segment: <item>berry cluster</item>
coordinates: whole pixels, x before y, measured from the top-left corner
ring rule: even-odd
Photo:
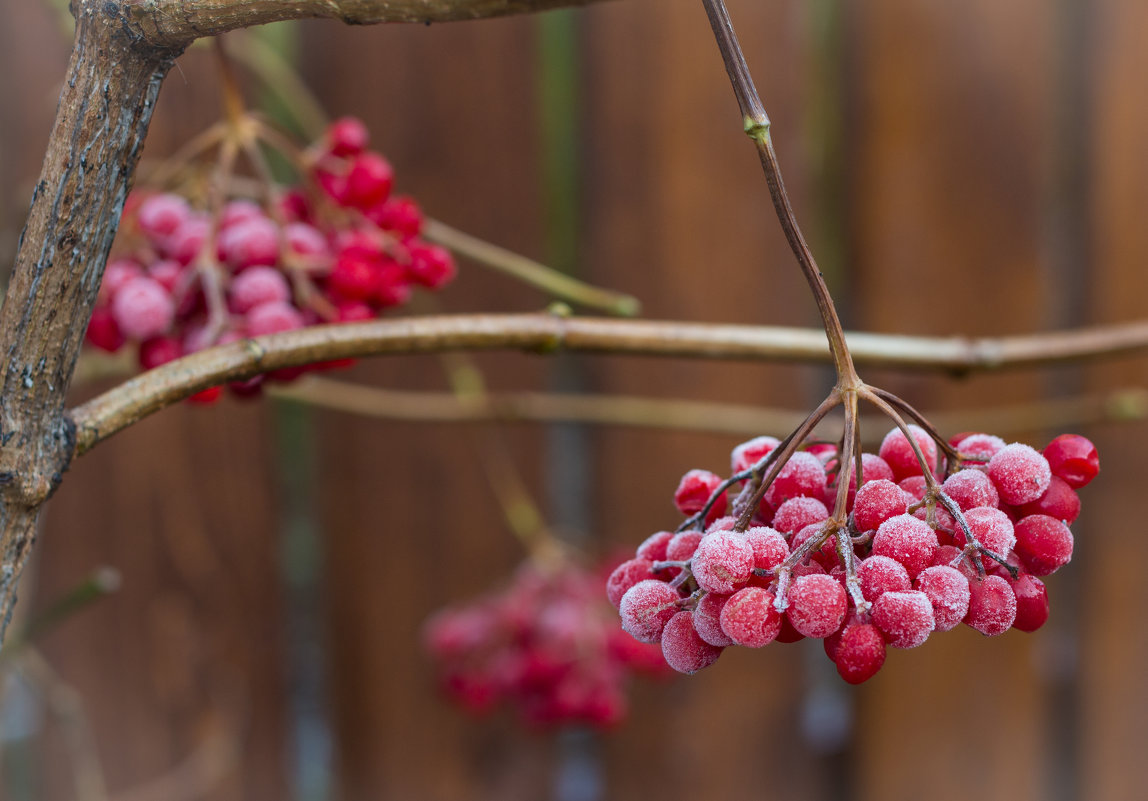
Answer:
[[[909,648],[921,645],[933,631],[947,631],[963,623],[990,637],[1014,628],[1031,633],[1044,624],[1050,609],[1042,580],[1071,560],[1074,539],[1068,527],[1081,511],[1077,490],[1098,475],[1098,453],[1090,441],[1072,433],[1058,436],[1042,452],[986,434],[963,434],[944,444],[914,425],[909,430],[933,475],[926,481],[920,458],[901,429],[892,429],[876,454],[862,454],[860,489],[849,465],[848,517],[841,531],[831,518],[841,472],[837,445],[807,444],[778,469],[769,455],[782,444],[772,437],[760,437],[735,447],[731,457],[733,474],[728,481],[702,469],[686,472],[674,496],[678,509],[689,518],[678,531],[653,533],[607,580],[607,595],[620,612],[623,629],[643,643],[660,643],[667,664],[689,674],[713,663],[728,645],[760,647],[776,640],[787,644],[808,637],[824,639],[825,650],[846,682],[861,683],[874,675],[884,663],[886,647]],[[730,503],[725,492],[745,483],[732,505],[734,516],[723,517]],[[762,496],[758,488],[768,467],[777,474]],[[762,498],[750,513],[754,493]]]
[[[600,596],[601,577],[570,565],[547,569],[527,562],[503,591],[477,599],[465,606],[439,612],[427,622],[424,631],[426,647],[437,662],[442,686],[450,696],[471,712],[482,713],[503,702],[515,708],[523,720],[538,727],[577,723],[606,728],[621,721],[627,711],[624,683],[631,672],[658,674],[666,669],[658,647],[634,641],[618,629],[612,613]]]
[[[394,173],[384,157],[368,149],[368,130],[355,118],[337,119],[301,159],[302,184],[289,190],[268,186],[263,205],[243,197],[227,198],[226,187],[216,197],[215,208],[197,209],[189,199],[177,193],[133,193],[127,205],[115,255],[108,263],[87,334],[89,344],[113,353],[129,342],[137,344],[139,365],[146,370],[209,346],[320,323],[370,320],[386,309],[407,303],[414,287],[438,290],[455,276],[455,266],[449,252],[419,239],[424,217],[412,199],[391,194]],[[233,388],[240,394],[258,390],[264,377]],[[271,374],[272,379],[289,380],[300,370]],[[219,396],[218,388],[201,393],[200,400],[211,400]]]

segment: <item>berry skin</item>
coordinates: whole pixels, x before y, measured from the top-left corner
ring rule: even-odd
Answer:
[[[737,445],[731,453],[731,472],[738,473],[750,468],[776,448],[781,443],[777,438],[770,436],[760,436]]]
[[[1054,473],[1048,488],[1042,496],[1037,500],[1019,507],[1018,511],[1023,516],[1038,514],[1052,517],[1069,525],[1075,521],[1079,514],[1081,506],[1078,494],[1064,480]]]
[[[273,266],[279,259],[279,228],[275,223],[261,215],[243,220],[220,230],[218,238],[218,250],[220,259],[237,271],[258,265]]]
[[[364,151],[369,143],[369,133],[363,122],[357,118],[349,116],[337,119],[330,124],[326,133],[327,150],[333,155],[340,157],[353,157]]]
[[[394,175],[391,165],[377,153],[365,152],[355,157],[348,172],[343,203],[365,211],[383,203],[390,194],[393,185]]]
[[[779,506],[775,514],[771,525],[774,529],[783,534],[790,535],[810,524],[819,523],[827,519],[829,515],[825,504],[816,498],[808,497],[796,497],[786,501]]]
[[[172,337],[157,337],[140,343],[139,356],[139,362],[142,369],[149,370],[180,358],[183,354],[183,349],[180,341]]]
[[[372,221],[382,229],[395,232],[402,238],[409,238],[418,236],[421,232],[423,221],[422,211],[413,199],[403,196],[399,196],[391,199],[382,205],[368,210],[367,215]]]
[[[412,243],[409,248],[411,262],[408,268],[408,275],[414,283],[433,290],[439,289],[452,281],[458,272],[449,250],[438,246]]]
[[[300,328],[304,326],[304,319],[298,310],[290,304],[283,302],[271,302],[262,304],[250,310],[246,316],[246,326],[248,334],[252,337],[283,332]]]
[[[915,578],[922,570],[931,565],[934,554],[939,546],[936,534],[926,523],[908,514],[904,514],[889,519],[881,524],[874,535],[872,553],[889,557],[904,565],[910,577]]]
[[[826,484],[826,472],[821,462],[815,455],[802,451],[795,453],[781,469],[776,478],[765,493],[765,499],[775,510],[787,499],[802,496],[819,497]]]
[[[703,536],[700,531],[684,531],[677,534],[666,544],[666,561],[687,561],[693,557]]]
[[[1013,525],[1006,514],[996,508],[978,507],[965,512],[965,518],[970,530],[982,546],[1003,556],[1012,549],[1016,542]],[[964,545],[964,535],[958,531],[957,538],[957,545]]]
[[[665,626],[661,639],[663,653],[667,663],[676,671],[687,674],[692,674],[714,663],[721,654],[723,649],[705,642],[698,634],[693,625],[693,613],[685,610],[676,614]]]
[[[847,598],[844,589],[837,580],[827,575],[808,575],[798,578],[790,587],[787,598],[789,605],[785,613],[795,629],[804,636],[819,638],[827,637],[836,631],[844,620],[847,609]]]
[[[722,608],[720,620],[723,632],[737,645],[754,648],[763,647],[776,639],[781,629],[781,616],[774,607],[775,596],[766,590],[758,587],[747,587],[733,594]]]
[[[963,622],[987,636],[996,636],[1005,632],[1013,625],[1017,612],[1017,602],[1016,595],[1005,579],[995,575],[988,575],[981,581],[975,579],[970,580],[970,600],[968,612]]]
[[[239,314],[245,314],[255,307],[265,303],[277,302],[285,303],[291,299],[291,290],[283,273],[273,267],[257,266],[246,270],[235,277],[229,289],[229,298],[232,309]]]
[[[970,599],[969,580],[957,569],[947,566],[934,566],[926,569],[917,577],[916,588],[927,596],[932,604],[936,631],[948,631],[957,626],[967,614]]]
[[[111,312],[120,330],[125,336],[135,339],[143,340],[163,334],[169,330],[173,322],[175,314],[175,307],[170,293],[154,280],[145,276],[141,276],[129,280],[120,287],[112,300]]]
[[[99,294],[101,300],[107,300],[114,297],[125,283],[144,274],[143,270],[135,261],[128,259],[116,259],[108,261],[101,282]]]
[[[708,471],[695,469],[687,472],[682,478],[674,495],[674,503],[683,515],[690,516],[699,513],[722,480],[720,476]],[[726,493],[722,494],[712,508],[707,522],[722,517],[726,509]]]
[[[899,487],[909,496],[909,502],[912,503],[923,500],[927,487],[926,481],[922,475],[908,477],[897,482]]]
[[[619,608],[623,629],[635,639],[641,642],[653,643],[659,640],[667,623],[680,610],[680,599],[678,593],[666,583],[653,579],[647,579],[634,584],[622,597]]]
[[[141,230],[155,243],[161,242],[178,228],[192,215],[186,200],[176,194],[164,193],[149,197],[140,204],[136,217]]]
[[[754,556],[752,548],[743,535],[726,532],[717,532],[704,536],[690,562],[693,575],[700,588],[709,592],[729,594],[747,582],[754,564]]]
[[[327,240],[320,231],[311,225],[303,222],[293,222],[287,224],[284,230],[284,238],[289,249],[296,254],[303,256],[321,257],[329,254],[329,246]]]
[[[1026,570],[1036,576],[1045,576],[1051,574],[1070,561],[1074,545],[1073,535],[1066,525],[1057,519],[1044,515],[1031,515],[1021,519],[1016,526],[1016,542],[1015,549]]]
[[[1009,581],[1016,598],[1017,608],[1016,617],[1013,623],[1013,627],[1019,630],[1027,632],[1034,632],[1044,625],[1049,616],[1049,604],[1047,592],[1044,583],[1037,578],[1027,574],[1023,574],[1015,581]]]
[[[636,557],[654,562],[667,560],[667,546],[674,537],[674,533],[669,531],[659,531],[649,537],[640,544],[636,551]]]
[[[871,603],[876,601],[879,596],[887,592],[906,592],[912,589],[912,583],[906,570],[901,563],[889,557],[878,555],[871,555],[859,563],[857,570],[863,597]]]
[[[997,436],[981,433],[976,433],[963,437],[955,446],[965,460],[983,463],[987,463],[995,454],[1006,446],[1005,441]]]
[[[337,259],[327,278],[329,289],[339,297],[347,300],[372,302],[379,291],[381,280],[381,267],[375,259],[361,255],[354,251],[344,251]]]
[[[831,568],[839,562],[836,550],[836,540],[834,536],[828,536],[820,547],[810,554],[811,563],[816,564],[827,570]],[[825,524],[819,522],[807,526],[794,534],[790,542],[790,548],[791,552],[799,550],[808,540],[819,537]]]
[[[996,453],[988,463],[988,474],[999,492],[1001,500],[1012,505],[1022,505],[1036,500],[1047,490],[1051,477],[1051,473],[1048,461],[1038,452],[1029,446],[1021,443],[1011,443]]]
[[[1052,473],[1065,481],[1071,489],[1079,489],[1093,480],[1099,471],[1099,458],[1095,446],[1085,437],[1073,434],[1064,434],[1055,438],[1044,450],[1043,454],[1048,461]]]
[[[982,470],[970,469],[963,469],[948,477],[942,485],[942,491],[952,499],[965,512],[977,507],[997,507],[999,503],[999,494],[991,479]]]
[[[886,592],[873,603],[872,616],[873,622],[882,633],[890,646],[905,649],[914,648],[924,643],[934,628],[935,622],[932,602],[925,593],[919,591]]]
[[[880,631],[872,624],[856,624],[845,628],[836,647],[833,658],[839,674],[846,682],[856,685],[866,681],[878,672],[883,665],[886,655],[885,641]]]
[[[922,475],[921,466],[907,438],[897,427],[886,435],[879,449],[879,456],[887,462],[897,481],[916,475]],[[935,443],[925,430],[910,424],[909,429],[921,450],[929,469],[935,471],[937,460],[937,449]]]
[[[709,644],[719,647],[726,647],[735,643],[723,630],[721,623],[721,616],[724,607],[731,596],[723,594],[708,593],[702,597],[694,611],[693,624],[700,637]]]
[[[884,522],[893,517],[906,514],[908,504],[908,494],[890,480],[879,479],[864,484],[857,493],[853,508],[854,525],[859,532],[863,532],[876,529]]]
[[[86,334],[87,341],[93,346],[110,353],[116,352],[123,346],[125,339],[116,322],[114,316],[109,308],[97,306],[93,310]]]
[[[608,600],[617,609],[625,593],[633,586],[640,581],[655,578],[651,568],[653,563],[646,559],[636,558],[622,563],[616,567],[607,580],[606,587]]]
[[[756,526],[747,530],[745,536],[753,552],[753,567],[758,569],[773,570],[789,556],[790,550],[788,545],[780,533],[769,527]]]

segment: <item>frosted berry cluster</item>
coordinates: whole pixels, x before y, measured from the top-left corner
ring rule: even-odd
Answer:
[[[472,712],[483,713],[502,703],[515,709],[525,722],[538,726],[580,724],[605,728],[622,721],[627,711],[625,684],[631,673],[657,674],[666,670],[658,647],[637,642],[618,629],[612,612],[601,598],[601,576],[566,564],[560,569],[543,570],[529,563],[523,566],[506,589],[462,606],[441,611],[428,621],[423,632],[427,649],[436,662],[441,684],[450,697]]]
[[[946,443],[936,443],[924,429],[909,427],[934,478],[927,482],[920,460],[903,432],[896,428],[885,437],[877,454],[862,454],[860,490],[849,487],[844,537],[838,538],[830,512],[837,497],[840,471],[836,446],[811,443],[785,462],[751,514],[748,507],[780,441],[764,436],[739,445],[732,451],[730,479],[700,469],[685,473],[673,498],[680,512],[689,517],[679,530],[652,534],[609,576],[606,593],[621,615],[622,628],[642,643],[660,643],[667,664],[690,674],[713,663],[731,645],[754,647],[818,637],[843,679],[856,684],[873,677],[884,663],[887,647],[912,648],[923,644],[933,632],[949,630],[962,623],[990,637],[1013,628],[1032,633],[1043,625],[1049,616],[1048,596],[1042,579],[1071,560],[1074,539],[1069,527],[1081,512],[1078,491],[1099,473],[1098,453],[1090,441],[1073,433],[1056,437],[1042,452],[986,434],[963,434]],[[725,515],[729,506],[748,523],[741,531],[738,517]],[[847,479],[855,486],[852,465]]]
[[[214,209],[198,209],[192,200],[178,194],[134,192],[126,205],[121,233],[106,268],[86,338],[90,345],[112,353],[129,343],[138,348],[139,366],[146,370],[204,348],[248,337],[282,332],[320,323],[366,321],[409,300],[414,288],[438,290],[453,279],[456,267],[448,251],[419,239],[424,216],[411,198],[392,195],[393,169],[381,155],[368,149],[368,133],[361,121],[345,117],[331,124],[325,135],[305,153],[301,186],[287,189],[267,187],[273,200],[263,204],[241,197],[230,198]],[[243,394],[258,390],[263,376],[233,389]],[[289,380],[301,370],[270,374],[270,379]],[[201,393],[200,400],[211,400],[219,396],[218,388]]]

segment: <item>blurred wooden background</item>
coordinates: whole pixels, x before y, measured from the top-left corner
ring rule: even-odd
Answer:
[[[1145,424],[1083,426],[1103,454],[1102,478],[1085,492],[1074,563],[1049,581],[1053,618],[1043,631],[988,640],[965,628],[890,658],[878,677],[857,690],[840,683],[817,643],[731,651],[701,676],[635,688],[632,717],[620,730],[593,740],[532,737],[507,719],[473,722],[438,699],[417,641],[420,622],[436,607],[470,597],[506,576],[521,555],[502,522],[464,428],[395,424],[232,401],[211,409],[175,408],[124,433],[75,465],[49,509],[21,611],[43,610],[102,564],[122,571],[123,589],[67,622],[43,642],[43,655],[83,702],[113,798],[535,799],[555,796],[556,774],[587,760],[605,798],[968,799],[1141,799],[1148,730],[1147,540],[1139,530]],[[1132,0],[944,4],[927,0],[728,2],[768,109],[794,200],[852,328],[918,334],[1006,334],[1143,317],[1148,277],[1148,93],[1148,5]],[[301,71],[332,112],[362,115],[408,190],[435,216],[492,241],[541,258],[548,254],[538,79],[545,28],[574,39],[578,269],[588,280],[638,294],[651,318],[815,325],[815,310],[786,249],[699,4],[693,0],[622,0],[560,18],[363,29],[311,23],[297,29]],[[585,490],[560,498],[545,481],[570,439],[523,425],[505,433],[534,490],[592,549],[628,548],[676,519],[668,497],[686,468],[723,468],[736,437],[609,429],[584,431]],[[811,403],[829,379],[821,368],[483,355],[492,388],[539,388],[574,379],[593,390],[797,407]],[[68,47],[43,4],[0,0],[0,253],[11,254],[41,156]],[[866,372],[927,411],[967,409],[1145,384],[1145,359],[960,380]],[[169,152],[217,113],[210,60],[193,51],[167,79],[145,157]],[[39,736],[6,744],[3,774],[47,800],[74,797],[65,725],[35,712],[20,717]],[[443,302],[450,310],[540,308],[540,295],[468,265]],[[440,364],[430,358],[397,358],[358,367],[353,378],[386,387],[443,388]],[[1042,445],[1056,430],[1013,431]]]

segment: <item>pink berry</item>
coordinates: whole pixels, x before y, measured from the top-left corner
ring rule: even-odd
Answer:
[[[377,293],[381,276],[381,268],[376,260],[345,252],[338,257],[327,278],[328,286],[339,298],[354,301],[371,301]]]
[[[876,529],[885,521],[893,517],[906,514],[909,496],[899,487],[890,480],[879,479],[865,483],[857,493],[853,508],[853,518],[855,530],[862,532]]]
[[[682,478],[674,494],[674,502],[678,509],[683,515],[690,516],[700,512],[712,494],[722,482],[722,478],[709,471],[695,469],[687,472]],[[712,519],[716,519],[724,514],[726,507],[726,496],[723,492],[711,510]]]
[[[107,352],[116,352],[124,343],[125,339],[116,322],[114,316],[109,308],[98,305],[93,311],[86,333],[86,339],[93,346]]]
[[[303,222],[293,222],[286,225],[284,235],[288,248],[295,253],[303,256],[322,257],[329,255],[329,245],[325,236],[313,226]]]
[[[924,498],[927,488],[927,483],[925,479],[922,475],[908,477],[899,481],[898,486],[909,496],[909,503],[921,502]]]
[[[180,358],[183,354],[182,346],[179,340],[172,337],[156,337],[140,343],[139,362],[142,369],[149,370]]]
[[[391,231],[404,238],[417,237],[421,232],[423,221],[422,211],[412,198],[401,196],[397,196],[378,207],[368,210],[367,215],[374,223],[384,230]]]
[[[811,555],[811,559],[826,569],[830,569],[839,562],[836,550],[836,540],[834,536],[829,536],[824,541]],[[823,521],[806,526],[791,537],[790,546],[791,552],[796,552],[809,540],[820,536],[824,527]]]
[[[1031,515],[1021,519],[1015,527],[1016,541],[1015,550],[1028,572],[1038,576],[1045,576],[1054,572],[1071,560],[1074,544],[1073,535],[1067,526],[1057,519],[1044,515]]]
[[[678,533],[666,544],[666,561],[687,561],[693,557],[703,536],[701,532],[692,530]]]
[[[348,172],[344,200],[345,204],[365,211],[384,202],[390,194],[393,185],[394,175],[391,165],[379,154],[372,152],[365,152],[355,157]]]
[[[964,437],[955,445],[963,460],[986,463],[998,452],[1005,447],[1006,443],[999,437],[993,435],[978,433]]]
[[[354,156],[362,152],[367,146],[369,142],[369,133],[363,122],[357,118],[348,116],[337,119],[329,125],[326,133],[327,147],[331,154],[340,157],[347,157]]]
[[[375,319],[375,311],[368,305],[360,301],[344,301],[336,304],[337,322],[343,323],[356,322],[363,322]]]
[[[939,546],[936,534],[926,523],[908,514],[904,514],[888,519],[879,526],[873,540],[872,553],[889,557],[904,565],[910,577],[915,578],[922,570],[931,565],[934,553]]]
[[[998,490],[1001,500],[1012,505],[1022,505],[1038,499],[1047,489],[1051,479],[1049,463],[1039,452],[1027,445],[1020,443],[1013,443],[1006,446],[995,454],[988,464],[988,475]]]
[[[1026,632],[1033,632],[1042,627],[1049,617],[1049,604],[1047,592],[1044,584],[1036,577],[1023,573],[1016,581],[1009,582],[1016,597],[1017,609],[1013,627]]]
[[[291,299],[291,290],[283,273],[273,267],[257,266],[246,270],[235,277],[230,286],[229,295],[231,306],[236,313],[244,314],[260,304],[275,302],[285,303]]]
[[[408,275],[415,283],[432,290],[440,289],[455,278],[457,271],[454,261],[449,251],[442,247],[420,243],[416,244],[412,243],[409,248],[410,262],[408,269]]]
[[[746,530],[745,537],[753,552],[754,568],[766,570],[773,570],[785,560],[790,554],[790,549],[783,536],[771,527],[756,526]]]
[[[142,276],[144,272],[138,263],[130,259],[114,259],[108,261],[102,278],[99,293],[101,300],[109,300],[115,296],[123,285],[135,278]]]
[[[137,214],[137,218],[140,228],[151,241],[158,244],[174,233],[191,215],[191,211],[185,199],[177,195],[167,193],[150,196],[140,204]]]
[[[720,647],[726,647],[735,643],[722,629],[721,620],[722,611],[726,603],[731,596],[717,593],[708,593],[702,597],[694,611],[693,620],[694,627],[700,637],[709,644]]]
[[[245,319],[248,334],[252,337],[289,331],[303,327],[305,321],[299,311],[289,304],[282,302],[270,302],[255,307],[248,312]]]
[[[1017,611],[1017,599],[1008,582],[999,576],[989,575],[981,581],[974,579],[970,581],[970,600],[968,612],[963,621],[986,636],[996,636],[1005,632],[1013,625]]]
[[[936,631],[949,631],[963,620],[968,611],[970,595],[969,580],[957,569],[947,566],[935,566],[924,569],[916,579],[916,589],[924,593],[932,604]]]
[[[1093,443],[1083,436],[1072,434],[1064,434],[1055,438],[1045,449],[1043,453],[1049,464],[1053,474],[1060,477],[1073,489],[1079,489],[1093,480],[1099,471],[1099,460],[1098,453]]]
[[[890,646],[905,649],[917,647],[925,642],[935,626],[935,622],[932,602],[925,593],[919,591],[885,592],[873,603],[872,616],[873,622],[882,633]]]
[[[1007,554],[1013,547],[1016,541],[1013,525],[1006,514],[997,509],[988,507],[979,507],[966,511],[965,518],[971,532],[984,547],[1001,555]],[[964,537],[958,533],[957,545],[964,545]]]
[[[780,444],[779,440],[771,436],[760,436],[737,445],[731,453],[731,472],[739,473],[750,468],[766,456]]]
[[[244,199],[236,199],[227,203],[223,210],[220,221],[221,228],[228,228],[241,222],[264,217],[262,209],[257,203]]]
[[[736,525],[737,518],[729,515],[717,519],[707,525],[705,529],[705,534],[713,533],[719,531],[733,531]]]
[[[895,477],[899,481],[910,476],[923,474],[920,464],[908,440],[899,428],[895,428],[886,435],[879,449],[879,456],[887,462]],[[909,425],[909,429],[921,450],[930,471],[936,471],[937,455],[936,444],[926,431],[914,425]]]
[[[935,553],[932,566],[943,565],[950,565],[961,556],[962,550],[952,545],[942,545]]]
[[[166,255],[184,265],[190,265],[199,255],[207,239],[210,227],[210,223],[204,218],[196,216],[192,216],[180,224],[162,244],[162,248]]]
[[[381,308],[386,308],[403,305],[409,301],[412,292],[406,271],[399,263],[392,261],[384,261],[381,265],[379,285],[373,301]]]
[[[119,328],[127,337],[139,340],[147,339],[164,333],[171,327],[175,313],[174,303],[169,292],[154,280],[145,276],[140,276],[129,280],[121,286],[112,300],[111,312]]]
[[[691,561],[691,568],[695,579],[701,589],[711,592],[730,594],[748,581],[752,570],[754,557],[752,548],[743,535],[726,532],[717,532],[703,537]]]
[[[223,229],[219,232],[217,245],[220,259],[237,271],[256,265],[274,265],[279,259],[279,238],[280,230],[274,222],[262,215],[242,220],[231,226]]]
[[[810,524],[819,523],[827,519],[829,515],[825,504],[816,498],[808,497],[796,497],[785,501],[778,507],[772,522],[772,527],[783,534],[790,535]]]
[[[612,571],[606,582],[607,597],[614,607],[618,608],[622,598],[629,589],[640,581],[654,578],[651,568],[652,562],[645,559],[632,559],[621,564]]]
[[[857,571],[863,597],[871,603],[886,592],[906,592],[912,589],[912,584],[907,571],[901,563],[889,557],[878,555],[871,555],[860,562]]]
[[[622,597],[619,606],[623,629],[638,641],[651,643],[659,641],[666,623],[680,610],[680,598],[677,592],[666,583],[653,579],[636,582]]]
[[[732,595],[721,610],[720,624],[723,632],[737,645],[754,648],[762,647],[775,640],[781,630],[781,616],[774,607],[774,594],[764,589],[756,587],[746,587]]]
[[[1054,473],[1052,477],[1048,488],[1042,496],[1036,500],[1020,507],[1018,511],[1023,516],[1038,514],[1049,516],[1061,521],[1070,526],[1078,517],[1081,507],[1079,496],[1064,480]]]
[[[765,494],[765,499],[775,510],[787,499],[803,496],[819,497],[826,483],[826,472],[821,462],[815,455],[799,450],[791,456],[789,460],[781,469],[776,478]]]
[[[647,559],[652,562],[663,561],[667,559],[667,546],[674,536],[674,532],[666,531],[660,531],[651,535],[638,546],[636,553],[637,558]]]
[[[159,283],[168,291],[174,293],[187,273],[186,269],[175,260],[163,259],[150,265],[148,269],[148,276]]]
[[[661,640],[663,652],[667,663],[676,671],[687,674],[692,674],[714,663],[720,655],[723,649],[705,642],[697,633],[693,624],[693,613],[685,610],[677,614],[666,624]]]
[[[983,471],[974,469],[963,469],[949,476],[942,485],[942,491],[952,499],[964,511],[979,507],[997,507],[999,503],[999,495],[991,479]]]
[[[827,575],[807,575],[797,579],[789,589],[787,598],[789,606],[786,613],[794,628],[804,636],[820,638],[829,636],[841,626],[847,610],[847,598],[844,590],[837,580]]]
[[[859,684],[869,679],[879,671],[885,661],[886,653],[885,641],[877,627],[871,624],[856,624],[845,628],[836,647],[833,659],[840,676],[850,684]]]

